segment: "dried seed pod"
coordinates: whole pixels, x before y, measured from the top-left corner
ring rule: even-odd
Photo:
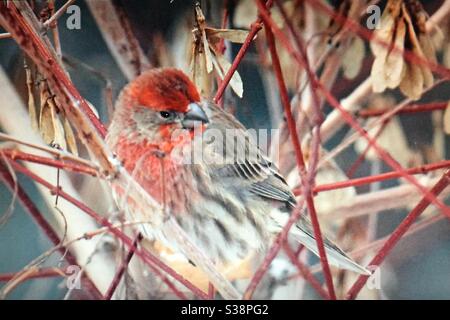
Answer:
[[[224,40],[228,40],[232,42],[241,43],[246,39],[248,32],[243,30],[217,29],[206,26],[206,20],[198,3],[195,8],[195,27],[192,31],[193,35],[193,39],[190,60],[190,65],[192,77],[195,83],[200,89],[203,95],[210,96],[212,89],[211,85],[212,81],[211,72],[215,70],[219,78],[222,80],[232,64],[227,61],[223,54],[219,48],[219,44]],[[230,82],[230,85],[234,92],[241,98],[243,94],[243,84],[239,73],[235,71]]]
[[[419,1],[413,0],[404,1],[398,0],[389,0],[381,18],[380,24],[380,28],[374,32],[375,39],[371,41],[371,48],[375,58],[371,72],[371,76],[374,92],[382,92],[387,88],[393,89],[398,87],[404,95],[414,100],[416,100],[420,98],[424,90],[432,85],[434,81],[433,75],[428,65],[425,65],[422,61],[426,59],[431,63],[436,63],[434,46],[429,35],[426,30],[426,21],[428,17]],[[420,60],[419,62],[406,60],[403,53],[404,50],[408,50],[412,53]]]

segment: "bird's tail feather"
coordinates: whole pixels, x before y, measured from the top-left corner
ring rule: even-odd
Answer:
[[[336,245],[329,240],[324,238],[324,244],[327,256],[329,263],[339,268],[352,271],[361,274],[367,275],[371,275],[371,272],[369,270],[355,262]],[[298,228],[296,233],[295,231],[296,239],[300,242],[311,251],[319,257],[318,249],[316,241],[313,236],[309,234],[304,232]]]

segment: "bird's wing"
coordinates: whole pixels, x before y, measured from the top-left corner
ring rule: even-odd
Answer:
[[[225,163],[213,164],[213,170],[220,178],[239,178],[248,188],[252,193],[271,200],[275,200],[287,203],[294,206],[296,201],[289,187],[284,179],[279,173],[277,168],[268,158],[264,156],[259,148],[243,125],[236,120],[233,116],[225,112],[214,105],[210,106],[215,112],[208,114],[211,120],[207,130],[214,129],[226,136],[227,134],[236,136],[240,138],[233,139],[234,143],[230,144],[231,140],[227,139],[225,145],[220,141],[212,141],[212,149],[216,154],[220,153],[225,159]],[[230,155],[234,156],[230,158],[225,158]]]

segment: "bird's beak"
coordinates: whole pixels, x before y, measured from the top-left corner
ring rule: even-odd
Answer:
[[[206,123],[210,122],[204,110],[196,103],[191,103],[188,107],[188,111],[184,113],[184,118],[183,116],[182,124],[185,129],[191,129],[200,124],[201,123]]]

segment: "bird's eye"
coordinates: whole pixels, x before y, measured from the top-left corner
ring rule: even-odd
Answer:
[[[169,112],[165,111],[161,111],[160,114],[162,118],[166,119],[170,118],[172,114]]]

